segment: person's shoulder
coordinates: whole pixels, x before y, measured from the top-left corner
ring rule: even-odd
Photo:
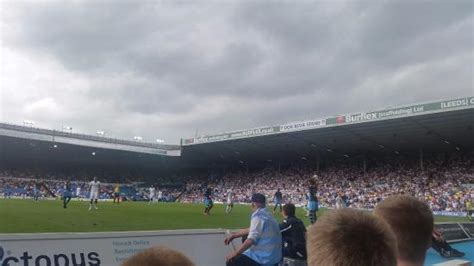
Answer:
[[[289,220],[288,219],[283,219],[281,224],[280,222],[280,226],[284,226],[283,227],[287,226],[291,224]]]
[[[302,220],[296,217],[289,217],[288,220],[289,223],[293,224],[300,223],[304,224]]]
[[[257,210],[253,212],[252,211],[251,218],[258,218],[262,215],[269,214],[269,212],[265,209],[259,209]]]
[[[298,223],[301,223],[299,224],[303,225],[304,228],[305,226],[303,220],[302,220],[298,218],[297,217]]]

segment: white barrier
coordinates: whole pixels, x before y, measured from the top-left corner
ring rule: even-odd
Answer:
[[[190,258],[196,265],[211,266],[218,266],[225,265],[225,255],[232,249],[224,244],[225,230],[216,229],[204,230],[183,230],[161,231],[127,232],[95,233],[62,233],[32,234],[0,234],[0,265],[45,265],[52,266],[75,265],[101,265],[106,266],[119,265],[123,260],[136,253],[151,247],[162,245],[182,252]]]
[[[464,260],[458,259],[454,259],[456,260],[451,260],[446,262],[435,264],[433,265],[436,266],[470,266],[472,265],[471,262]]]

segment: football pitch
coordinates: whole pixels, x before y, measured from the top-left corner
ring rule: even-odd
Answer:
[[[149,204],[145,202],[123,202],[119,204],[114,204],[110,202],[99,202],[97,210],[88,211],[89,203],[86,201],[71,201],[66,209],[62,209],[62,201],[56,200],[44,200],[37,202],[30,200],[8,199],[0,199],[0,233],[28,233],[51,232],[94,232],[117,231],[135,231],[158,230],[213,228],[235,229],[249,227],[251,210],[249,205],[235,205],[231,214],[225,214],[223,205],[215,204],[209,216],[203,216],[204,204],[163,203]],[[435,217],[437,222],[458,221],[466,221],[466,218],[458,217],[440,217]],[[304,216],[305,212],[303,208],[298,208],[297,215],[308,225],[310,220]],[[318,217],[328,210],[321,209],[318,213]],[[278,213],[274,215],[280,222],[282,218]]]

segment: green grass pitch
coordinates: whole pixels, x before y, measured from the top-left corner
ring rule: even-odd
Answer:
[[[37,202],[30,200],[0,199],[0,233],[27,233],[50,232],[89,232],[162,230],[209,228],[217,228],[234,229],[248,227],[251,213],[250,206],[246,205],[236,205],[231,214],[224,214],[224,205],[216,204],[208,217],[203,215],[203,204],[159,203],[149,205],[145,202],[123,202],[119,204],[114,204],[110,202],[99,202],[98,206],[99,210],[88,211],[88,201],[71,201],[67,209],[62,209],[62,202],[58,200],[45,200]],[[455,221],[465,221],[465,218],[453,217],[436,217],[436,222]],[[304,217],[305,211],[298,207],[297,216],[304,220],[309,225],[309,219]],[[318,217],[324,214],[325,210],[318,211]],[[276,214],[277,219],[281,222],[281,215]]]

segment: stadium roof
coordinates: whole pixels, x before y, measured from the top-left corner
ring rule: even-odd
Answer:
[[[300,160],[315,160],[317,156],[332,157],[357,157],[372,154],[395,154],[417,152],[421,149],[425,151],[470,150],[474,148],[474,96],[456,99],[416,104],[368,112],[354,113],[280,125],[232,132],[183,140],[182,158],[191,160],[195,164],[200,164],[212,162],[231,163],[247,163],[278,162]]]
[[[161,155],[95,147],[61,143],[55,144],[48,141],[12,137],[0,135],[0,168],[20,168],[24,167],[32,169],[46,169],[63,171],[69,169],[80,169],[85,170],[90,169],[115,170],[117,171],[124,170],[136,172],[173,173],[180,168],[179,162],[180,157],[174,156],[165,156]]]
[[[116,139],[103,137],[71,133],[60,131],[20,126],[0,123],[0,166],[12,166],[24,165],[37,168],[46,168],[51,167],[63,169],[68,168],[125,169],[145,170],[165,172],[168,168],[175,170],[180,167],[176,163],[181,153],[181,147],[177,145],[168,145]]]
[[[169,145],[149,143],[143,142],[109,138],[101,136],[96,136],[66,132],[62,131],[37,128],[0,123],[0,136],[5,136],[9,137],[49,142],[53,144],[67,144],[97,148],[128,151],[133,152],[174,156],[180,156],[180,145]]]
[[[23,160],[37,162],[49,162],[55,164],[67,162],[88,163],[95,165],[151,167],[155,170],[165,169],[169,171],[192,167],[209,168],[222,165],[249,165],[266,163],[287,162],[306,160],[310,162],[319,158],[354,158],[373,155],[414,153],[422,149],[428,152],[467,150],[474,150],[474,96],[457,99],[416,104],[368,112],[354,113],[268,127],[263,127],[183,140],[181,147],[176,145],[164,145],[112,139],[4,124],[0,124],[0,138],[1,162],[11,162],[15,160]]]

